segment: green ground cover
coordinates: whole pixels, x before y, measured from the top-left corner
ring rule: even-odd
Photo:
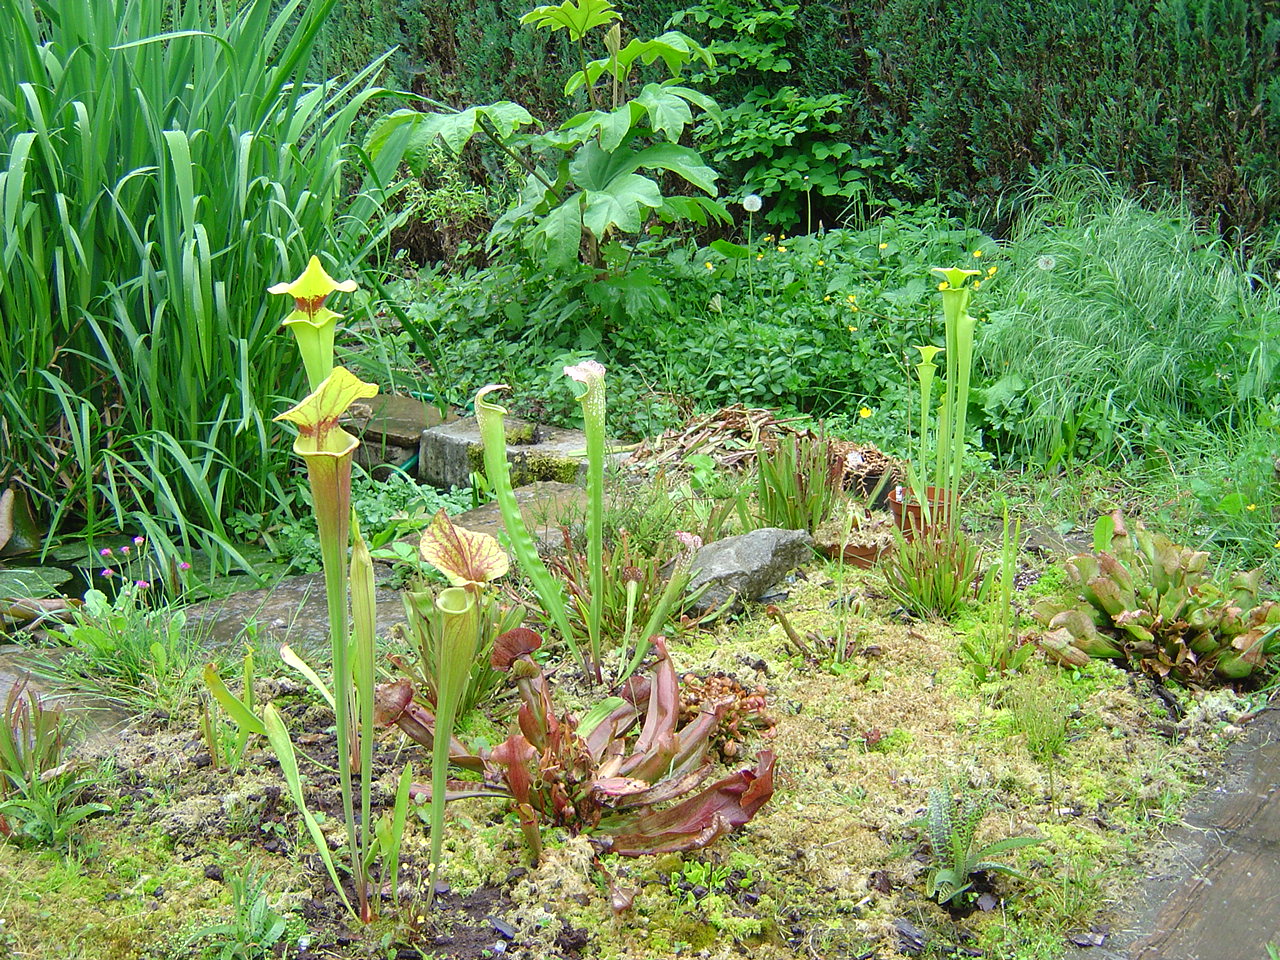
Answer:
[[[18,958],[484,957],[886,957],[916,939],[926,954],[1046,958],[1126,905],[1159,836],[1276,688],[1280,302],[1272,157],[1280,21],[1255,0],[1188,0],[1145,12],[1066,0],[964,5],[946,32],[921,28],[947,11],[913,0],[834,20],[829,5],[570,1],[558,7],[413,3],[107,0],[77,5],[0,0],[0,477],[0,631],[42,685],[107,702],[131,721],[121,733],[80,743],[55,700],[15,684],[0,712],[0,944]],[[381,390],[490,418],[470,489],[439,491],[354,470],[344,413]],[[499,397],[515,416],[586,429],[586,505],[557,557],[519,531],[507,486]],[[867,570],[815,552],[767,601],[705,617],[684,590],[697,535],[708,542],[765,526],[804,527],[829,545],[873,547],[880,560]],[[256,631],[213,649],[190,602],[299,571],[323,570],[332,645],[308,667],[289,649],[255,650]],[[695,419],[732,407],[766,408],[783,433],[740,437],[732,466],[714,444],[603,479],[610,444],[655,453]],[[893,459],[899,506],[925,502],[920,527],[897,527],[843,471],[872,445]],[[504,540],[456,532],[446,518],[495,496],[506,517]],[[404,623],[371,623],[373,581],[407,590]],[[1173,78],[1164,113],[1137,118],[1155,80]],[[1095,18],[1121,17],[1133,28],[1113,38]]]

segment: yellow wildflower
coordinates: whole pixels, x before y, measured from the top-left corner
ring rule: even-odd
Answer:
[[[714,266],[713,266],[712,262],[708,261],[705,263],[705,267],[709,270],[714,270]]]
[[[887,242],[881,242],[879,245],[879,249],[882,250],[887,249],[888,245]]]
[[[859,409],[858,413],[861,418],[868,418],[872,416],[873,412],[869,407],[864,406]],[[1280,544],[1277,545],[1280,547]]]
[[[981,284],[981,281],[974,281],[973,286],[972,284],[972,289],[976,290],[980,288]]]
[[[757,261],[760,261],[764,259],[764,255],[765,254],[761,253],[757,255]]]
[[[983,255],[983,251],[979,249],[972,252],[972,256],[975,258],[981,258]]]
[[[783,253],[787,252],[787,248],[785,246],[779,245],[777,248],[778,252],[783,252]]]
[[[1257,505],[1255,503],[1251,503],[1246,506],[1246,510],[1253,512],[1257,509]]]
[[[826,262],[822,259],[818,259],[817,261],[817,265],[820,266],[824,266]]]
[[[949,289],[949,283],[945,280],[938,283],[937,288],[940,292],[944,290]]]
[[[987,271],[988,276],[994,276],[998,269],[996,265],[991,265]]]

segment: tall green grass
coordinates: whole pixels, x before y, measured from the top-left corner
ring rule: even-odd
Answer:
[[[0,0],[0,330],[0,479],[25,486],[56,530],[140,529],[163,551],[204,547],[224,565],[241,561],[221,519],[228,505],[260,513],[280,499],[288,447],[267,423],[278,397],[297,396],[302,384],[292,345],[278,327],[281,305],[265,295],[269,283],[294,276],[311,252],[328,253],[333,271],[352,271],[378,242],[382,194],[370,184],[387,183],[396,167],[391,155],[374,171],[348,143],[357,114],[377,89],[380,59],[348,79],[305,83],[319,31],[337,1],[214,0]]]
[[[1239,430],[1275,392],[1280,328],[1280,292],[1217,236],[1202,230],[1182,207],[1148,209],[1109,185],[1102,176],[1078,171],[1037,187],[1005,251],[1009,260],[999,284],[1000,306],[992,311],[977,353],[993,386],[984,396],[990,432],[1016,453],[1047,464],[1082,455],[1112,463],[1155,448],[1178,450],[1186,437],[1201,442],[1206,431]]]

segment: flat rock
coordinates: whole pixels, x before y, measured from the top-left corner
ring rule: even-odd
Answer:
[[[373,398],[353,404],[342,425],[365,444],[375,446],[382,444],[411,448],[417,448],[423,431],[458,417],[451,412],[443,416],[438,406],[421,399],[393,394],[379,394]]]
[[[234,593],[229,596],[192,605],[187,611],[189,628],[200,631],[204,646],[239,653],[247,632],[253,633],[258,646],[288,643],[300,652],[322,652],[330,649],[327,608],[323,573],[316,573],[286,577],[271,587]],[[377,587],[376,593],[377,633],[381,636],[386,634],[392,624],[405,621],[403,606],[399,590]]]
[[[25,683],[25,690],[47,704],[62,709],[74,724],[71,744],[76,745],[96,745],[115,736],[115,732],[122,728],[128,720],[127,713],[113,702],[100,698],[60,691],[43,679],[32,675],[31,671],[36,667],[36,657],[31,649],[18,645],[0,646],[0,704],[4,704],[15,685]],[[56,647],[40,653],[46,656],[58,657],[60,650]]]
[[[553,481],[539,481],[516,488],[514,494],[520,506],[526,528],[541,550],[555,551],[563,545],[561,526],[580,526],[586,513],[587,499],[585,490],[573,484]],[[450,518],[456,526],[495,537],[505,533],[500,508],[495,501],[474,509]]]
[[[516,487],[539,481],[576,482],[585,471],[585,435],[582,431],[533,425],[526,422],[508,418],[506,422],[507,452],[512,484]],[[483,448],[476,418],[462,418],[422,431],[419,450],[419,480],[444,489],[454,486],[468,486],[471,472],[483,470]]]
[[[719,540],[704,546],[699,550],[693,564],[695,572],[689,586],[690,591],[709,585],[699,601],[699,606],[705,609],[719,607],[734,594],[740,600],[755,600],[764,596],[793,569],[814,556],[814,540],[806,531],[775,528],[762,528],[748,533]]]

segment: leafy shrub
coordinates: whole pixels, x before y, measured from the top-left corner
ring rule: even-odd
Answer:
[[[373,550],[383,547],[399,536],[420,530],[427,519],[443,508],[450,516],[471,509],[475,504],[472,488],[454,488],[447,493],[418,483],[400,472],[393,472],[383,481],[375,480],[364,473],[352,478],[352,507]],[[243,525],[242,536],[260,536],[276,555],[287,560],[291,567],[303,572],[320,570],[320,547],[314,523],[309,516],[295,517],[290,510],[272,529],[264,530],[254,522],[254,518],[242,514],[236,525]],[[303,490],[298,493],[299,509],[305,511],[310,496]]]
[[[847,144],[854,147],[836,182],[860,173],[875,199],[919,200],[952,193],[997,207],[1035,171],[1074,161],[1114,171],[1119,183],[1156,194],[1184,194],[1197,213],[1253,236],[1280,211],[1280,181],[1274,164],[1280,127],[1280,82],[1276,72],[1280,23],[1268,0],[1173,0],[1153,6],[1090,0],[887,0],[875,4],[710,0],[685,5],[669,0],[633,0],[621,6],[637,30],[659,31],[666,17],[711,48],[721,66],[707,77],[718,100],[731,111],[754,92],[795,85],[794,104],[765,105],[769,95],[755,95],[757,109],[737,115],[761,147],[758,159],[768,167],[770,153],[807,144]],[[395,14],[382,42],[364,46],[360,36],[383,16],[349,16],[339,35],[353,45],[347,63],[360,63],[367,52],[403,44],[406,82],[416,91],[455,104],[517,99],[539,116],[554,117],[558,109],[557,68],[571,59],[559,38],[516,29],[512,22],[528,5],[517,0],[475,5],[467,0],[388,0]],[[848,98],[842,115],[809,124],[810,110],[794,108],[829,96]],[[779,214],[801,217],[804,197],[780,192]],[[814,219],[831,223],[846,205],[840,197],[820,212],[816,186]],[[742,178],[746,168],[728,160],[727,174]],[[839,133],[820,128],[838,118]],[[793,171],[781,166],[780,185]]]
[[[619,13],[608,0],[567,0],[559,6],[538,6],[520,20],[548,32],[564,30],[574,44],[581,68],[567,79],[565,95],[586,94],[586,109],[556,127],[541,130],[524,106],[505,100],[456,111],[398,110],[377,121],[364,146],[375,159],[391,148],[402,153],[415,172],[440,144],[456,156],[475,138],[482,138],[517,163],[525,177],[515,201],[495,222],[489,236],[493,244],[515,246],[548,270],[571,269],[582,261],[597,269],[607,265],[601,247],[612,240],[622,244],[652,221],[706,223],[729,218],[722,205],[715,201],[717,175],[694,150],[679,143],[694,120],[694,110],[715,117],[719,110],[712,99],[685,84],[682,74],[691,63],[712,64],[711,55],[691,39],[673,30],[647,40],[635,38],[623,43]],[[599,36],[600,49],[587,45]],[[593,51],[603,54],[599,59],[587,60]],[[664,190],[664,180],[680,188]]]
[[[1185,193],[1197,212],[1250,235],[1275,215],[1280,197],[1274,163],[1280,106],[1280,84],[1275,75],[1280,27],[1273,5],[1261,0],[1177,0],[1152,6],[1088,0],[968,0],[959,4],[937,0],[894,0],[849,9],[850,45],[868,56],[852,142],[895,143],[908,166],[930,188],[993,200],[1023,182],[1029,171],[1069,160],[1112,171],[1124,186]],[[958,124],[968,133],[956,138]]]
[[[398,289],[411,323],[440,345],[446,368],[440,381],[455,385],[454,403],[464,404],[473,390],[488,382],[507,382],[524,407],[515,412],[544,420],[573,420],[576,405],[558,381],[563,365],[593,354],[608,362],[611,372],[610,430],[617,436],[649,435],[671,425],[695,407],[712,409],[737,403],[796,409],[821,416],[845,411],[848,430],[888,451],[901,452],[908,413],[905,372],[908,352],[915,343],[941,342],[942,323],[928,269],[932,264],[956,262],[981,249],[993,261],[998,247],[987,235],[952,218],[933,204],[887,216],[866,230],[835,230],[805,238],[760,237],[754,247],[697,247],[667,239],[643,241],[617,255],[618,273],[586,279],[548,273],[529,263],[428,276]],[[601,318],[600,327],[580,324],[584,314]]]

